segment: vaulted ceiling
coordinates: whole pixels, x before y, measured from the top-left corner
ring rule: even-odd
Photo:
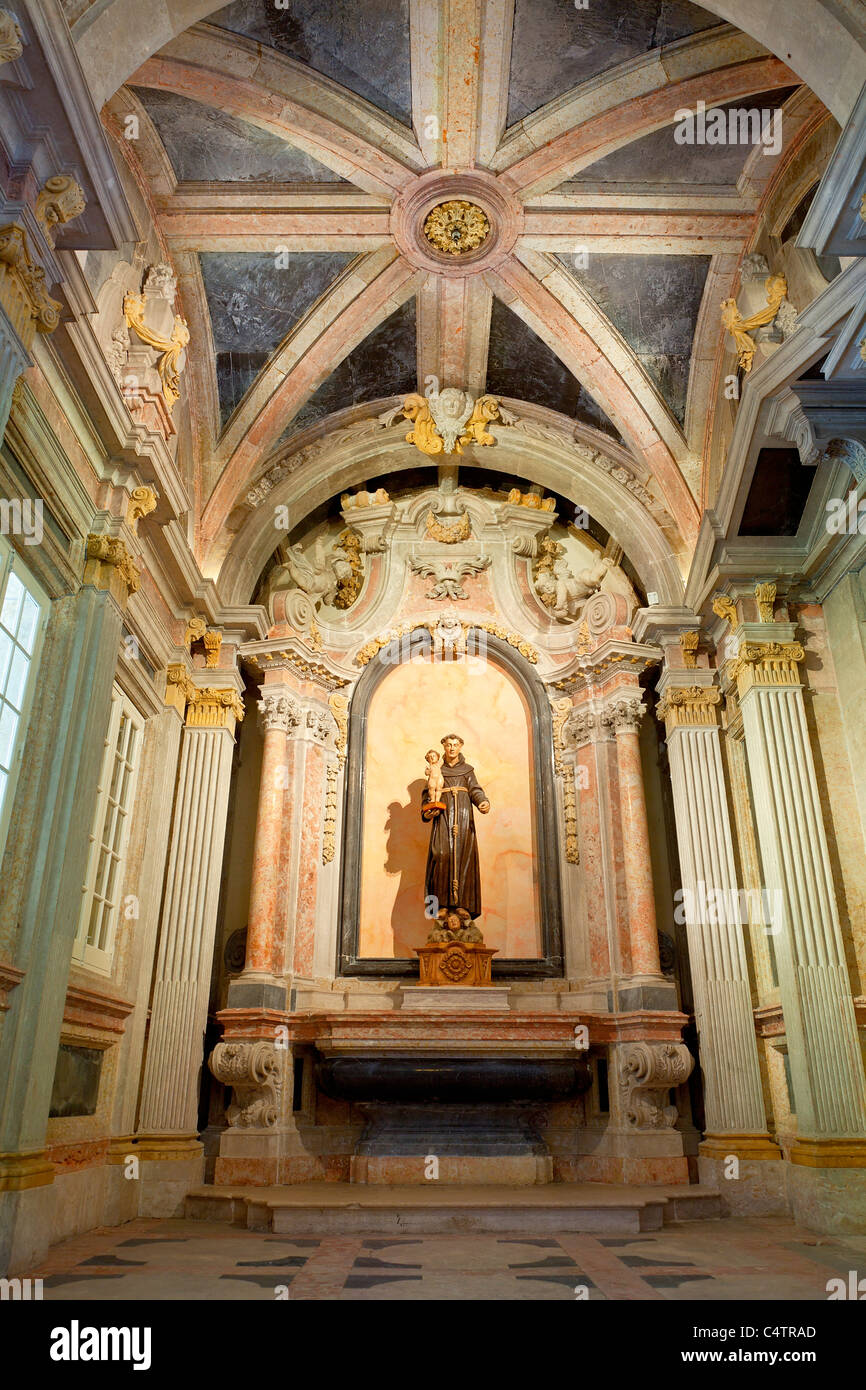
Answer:
[[[753,232],[764,192],[798,140],[828,114],[783,61],[708,11],[677,0],[524,0],[286,0],[238,0],[185,31],[144,62],[108,103],[106,118],[143,186],[175,268],[192,338],[187,376],[200,481],[202,554],[269,458],[334,413],[422,389],[426,378],[545,406],[630,448],[687,542],[697,533],[706,416],[720,339],[718,312]],[[411,213],[419,186],[460,195],[474,172],[503,214],[499,249],[478,269],[432,265],[411,248]],[[674,141],[674,113],[699,102],[783,108],[785,141],[778,156],[747,145],[683,146]],[[127,115],[139,116],[139,139],[122,140]]]

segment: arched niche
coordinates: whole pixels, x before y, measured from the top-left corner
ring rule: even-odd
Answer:
[[[338,973],[345,975],[410,978],[418,973],[411,945],[422,945],[433,923],[424,917],[424,871],[429,830],[420,817],[425,752],[450,731],[466,738],[465,752],[491,802],[491,813],[475,816],[482,880],[482,914],[479,920],[487,944],[499,948],[492,972],[500,978],[543,978],[563,975],[560,863],[551,712],[545,688],[529,661],[506,641],[475,627],[468,631],[466,658],[452,661],[425,629],[420,627],[403,639],[396,639],[369,662],[355,688],[350,704],[344,816]],[[509,946],[529,940],[532,923],[502,920],[502,912],[525,913],[527,875],[535,898],[537,932],[531,954],[507,955]],[[437,671],[448,690],[438,709],[424,708],[420,701],[435,689]],[[463,666],[466,704],[455,706],[452,671]],[[525,738],[514,748],[514,696],[523,709]],[[418,700],[404,701],[415,680]],[[496,719],[504,712],[507,728],[496,728]],[[398,699],[389,698],[389,678]],[[456,719],[457,729],[439,726]],[[385,737],[387,747],[373,746]]]

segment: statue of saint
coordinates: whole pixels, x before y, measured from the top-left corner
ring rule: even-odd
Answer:
[[[490,810],[490,804],[476,777],[474,769],[462,756],[463,739],[454,734],[442,738],[444,757],[441,771],[443,782],[441,797],[445,804],[445,810],[438,808],[427,787],[422,791],[422,818],[432,821],[426,872],[425,894],[436,898],[440,909],[464,909],[468,920],[475,920],[481,913],[481,891],[478,854],[473,807],[485,814]]]

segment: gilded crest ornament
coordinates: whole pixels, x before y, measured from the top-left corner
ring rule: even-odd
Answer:
[[[452,255],[461,255],[476,249],[486,240],[490,232],[490,223],[484,211],[476,205],[465,200],[449,200],[434,207],[424,221],[424,234],[427,240],[437,251]]]

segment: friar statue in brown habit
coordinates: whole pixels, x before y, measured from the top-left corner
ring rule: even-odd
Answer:
[[[473,807],[485,814],[490,810],[490,804],[476,777],[474,769],[462,756],[463,739],[454,733],[441,739],[445,757],[441,768],[444,785],[436,802],[427,787],[422,792],[422,818],[432,821],[426,871],[425,894],[437,899],[439,908],[463,909],[473,920],[481,914],[481,890],[478,853]]]

